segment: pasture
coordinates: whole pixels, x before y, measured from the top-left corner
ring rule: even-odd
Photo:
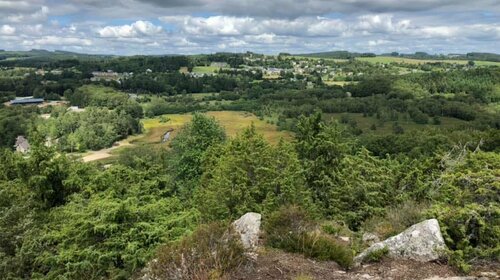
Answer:
[[[357,57],[356,60],[364,61],[374,63],[398,63],[417,64],[421,64],[441,62],[445,63],[456,64],[466,64],[469,62],[466,60],[435,60],[415,59],[399,57],[381,56],[375,57]],[[479,66],[500,66],[500,62],[480,61],[475,61],[475,64]]]
[[[209,66],[195,66],[192,71],[193,73],[206,74],[211,74],[215,73],[220,69],[219,67]]]

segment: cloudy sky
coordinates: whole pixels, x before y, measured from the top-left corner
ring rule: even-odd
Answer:
[[[47,49],[92,53],[130,55],[135,54],[210,53],[220,51],[240,52],[249,51],[271,54],[282,52],[300,53],[339,50],[380,53],[393,51],[406,52],[424,51],[432,53],[446,53],[478,51],[483,52],[500,52],[500,0],[181,0],[0,0],[0,49],[13,50]]]

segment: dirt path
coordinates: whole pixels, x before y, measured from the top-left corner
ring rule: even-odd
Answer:
[[[116,149],[122,147],[134,145],[130,142],[137,137],[136,136],[132,136],[120,141],[115,143],[112,147],[96,151],[92,151],[86,154],[82,158],[83,162],[90,162],[104,159],[108,158],[112,156],[111,152]]]
[[[273,280],[277,279],[290,280],[378,280],[390,280],[449,279],[448,277],[454,277],[459,275],[456,271],[449,266],[444,264],[434,263],[421,263],[413,261],[407,261],[385,260],[379,263],[364,265],[346,272],[341,269],[335,262],[321,262],[305,258],[298,254],[292,254],[283,252],[278,250],[266,249],[260,254],[256,261],[246,267],[238,269],[227,278],[233,280]],[[500,279],[500,271],[493,267],[485,267],[474,270],[470,279]],[[466,279],[468,278],[450,278],[452,279]]]

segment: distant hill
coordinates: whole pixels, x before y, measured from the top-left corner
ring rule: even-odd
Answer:
[[[5,60],[12,59],[10,60],[19,59],[35,59],[33,58],[39,59],[43,58],[48,59],[62,60],[67,59],[72,59],[79,58],[77,59],[88,58],[99,58],[114,57],[109,55],[100,55],[84,54],[66,51],[57,50],[53,51],[50,51],[42,49],[33,49],[29,51],[10,51],[0,50],[0,61]]]
[[[374,57],[377,55],[373,53],[361,53],[345,51],[331,51],[329,52],[310,53],[304,54],[296,54],[295,56],[309,57],[320,58],[324,58],[343,59],[348,59],[358,57]]]
[[[429,54],[425,52],[416,52],[413,54],[407,54],[395,52],[380,54],[382,55],[377,55],[373,53],[361,53],[345,51],[332,51],[328,52],[324,52],[301,54],[296,54],[295,56],[318,58],[346,59],[348,59],[359,57],[367,57],[386,56],[406,58],[416,59],[420,59],[433,60],[431,59],[442,60],[450,59],[457,60],[470,60],[485,61],[500,62],[500,54],[490,53],[486,53],[472,52],[465,54],[450,54],[446,55],[440,54],[439,55],[433,54]]]
[[[71,67],[68,65],[75,65],[82,61],[91,61],[107,59],[115,57],[110,55],[99,55],[83,54],[65,51],[58,51],[60,50],[53,51],[35,49],[28,51],[0,51],[0,66],[9,67],[46,67],[55,63],[63,63],[67,67]]]

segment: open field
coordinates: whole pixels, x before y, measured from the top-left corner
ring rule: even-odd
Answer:
[[[209,66],[195,66],[192,71],[193,73],[208,74],[214,73],[220,69],[219,67]]]
[[[170,129],[175,129],[172,133],[172,138],[174,138],[184,124],[188,123],[192,119],[192,114],[168,114],[160,117],[145,119],[142,122],[145,130],[143,134],[131,136],[126,139],[119,141],[115,146],[97,151],[91,151],[81,155],[83,162],[102,161],[111,163],[113,156],[120,153],[125,148],[136,144],[149,145],[160,145],[163,134]],[[263,135],[265,139],[271,143],[276,144],[282,138],[286,140],[292,140],[292,133],[284,131],[278,131],[276,126],[259,119],[255,115],[246,112],[228,111],[215,111],[205,113],[215,118],[225,129],[228,136],[233,137],[235,136],[253,123],[259,133]]]
[[[343,86],[349,84],[355,84],[359,82],[355,81],[337,81],[327,80],[323,80],[323,82],[327,85],[334,85]]]
[[[311,60],[325,60],[339,62],[348,62],[348,59],[340,59],[334,58],[320,57],[316,57],[298,56],[289,56],[298,59],[302,59],[306,60],[310,59]]]
[[[405,58],[400,57],[380,56],[375,57],[357,57],[356,60],[364,61],[368,62],[377,63],[398,63],[419,64],[432,63],[439,62],[457,64],[467,64],[468,60],[425,60]],[[475,64],[479,66],[494,66],[492,65],[500,66],[500,62],[480,61],[475,61]]]
[[[275,125],[269,124],[262,120],[259,120],[255,115],[246,112],[228,111],[216,111],[212,112],[207,112],[206,114],[215,118],[225,129],[228,136],[233,137],[253,123],[259,133],[263,134],[265,139],[272,143],[277,143],[281,137],[285,139],[291,139],[292,136],[290,132],[278,131]],[[131,143],[148,143],[150,144],[159,143],[163,134],[170,128],[174,129],[172,136],[173,138],[182,126],[191,120],[192,116],[191,114],[168,114],[161,117],[143,120],[145,134]],[[160,122],[162,118],[168,121],[164,122]]]

